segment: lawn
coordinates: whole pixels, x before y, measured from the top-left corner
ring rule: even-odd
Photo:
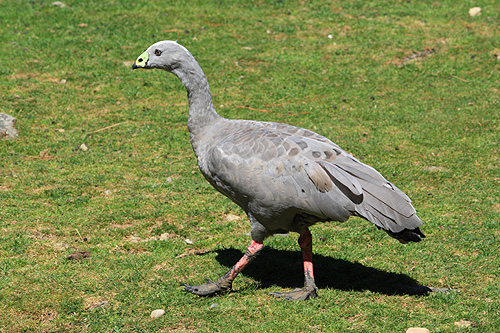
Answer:
[[[426,327],[432,332],[500,332],[500,127],[500,4],[496,1],[290,1],[286,0],[232,1],[63,1],[64,7],[49,1],[3,0],[0,13],[0,112],[16,116],[19,139],[0,141],[0,332],[92,332],[245,331],[404,332],[410,327]],[[214,190],[204,179],[197,167],[186,126],[188,105],[184,88],[174,76],[162,71],[132,71],[132,62],[152,43],[164,39],[177,40],[194,54],[209,80],[215,107],[223,117],[283,122],[313,130],[329,138],[367,164],[372,165],[412,198],[427,237],[423,242],[403,246],[359,217],[346,222],[319,224],[311,228],[319,297],[305,302],[289,302],[269,297],[269,292],[282,292],[303,285],[301,256],[296,234],[266,240],[267,249],[236,280],[231,293],[203,299],[183,291],[181,283],[200,284],[205,276],[215,280],[237,261],[249,244],[249,223],[242,209]],[[409,285],[452,289],[449,293],[415,295]],[[150,312],[162,308],[166,314],[151,320]],[[470,7],[481,6],[481,15],[469,16]]]

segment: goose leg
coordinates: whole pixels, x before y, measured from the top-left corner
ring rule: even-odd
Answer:
[[[207,283],[201,285],[195,286],[184,284],[185,290],[199,296],[211,296],[216,294],[225,292],[231,289],[232,283],[238,274],[243,270],[245,266],[253,260],[261,250],[264,244],[252,240],[250,244],[242,258],[225,274],[216,281],[212,281],[207,278]]]
[[[313,271],[312,256],[312,236],[309,230],[307,228],[306,231],[299,237],[298,242],[302,250],[303,255],[304,273],[305,278],[304,287],[296,289],[290,292],[282,293],[271,293],[272,296],[289,300],[304,300],[317,297],[317,293],[318,289],[315,283]]]

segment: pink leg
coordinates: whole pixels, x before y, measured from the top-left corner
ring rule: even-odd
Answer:
[[[263,247],[263,244],[252,240],[250,244],[242,258],[225,274],[215,282],[211,281],[207,278],[208,282],[202,285],[196,286],[191,286],[184,283],[185,290],[197,295],[202,296],[208,296],[212,295],[229,290],[232,286],[232,282],[236,277],[244,268],[244,267],[254,259]]]
[[[257,241],[252,240],[251,243],[247,249],[246,252],[240,260],[231,268],[229,272],[224,275],[225,276],[232,282],[240,272],[244,269],[246,265],[254,259],[258,252],[262,249],[263,245],[263,243],[255,242]]]
[[[302,250],[303,254],[303,261],[305,280],[304,287],[313,286],[317,289],[315,285],[313,270],[312,255],[312,236],[308,228],[307,231],[299,237],[298,243]]]
[[[315,284],[314,276],[313,272],[312,255],[312,236],[309,230],[307,228],[306,231],[299,237],[298,242],[302,250],[303,256],[304,275],[305,279],[303,288],[296,289],[290,292],[282,293],[271,293],[273,296],[290,300],[305,300],[309,298],[317,297],[317,291],[318,289]]]

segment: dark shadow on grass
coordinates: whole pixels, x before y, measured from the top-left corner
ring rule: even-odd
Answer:
[[[388,295],[424,295],[431,292],[430,288],[421,285],[415,280],[403,274],[389,272],[365,266],[359,263],[353,263],[340,259],[314,254],[313,260],[316,283],[319,289],[329,288],[350,291],[363,291],[367,290]],[[303,286],[303,276],[302,255],[300,251],[293,251],[281,250],[265,247],[256,259],[241,273],[258,281],[263,288],[274,286],[285,288],[295,288]],[[219,263],[229,268],[233,266],[242,256],[243,252],[233,248],[216,250],[217,254],[216,258]]]

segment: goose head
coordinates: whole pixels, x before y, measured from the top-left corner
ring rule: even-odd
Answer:
[[[137,58],[132,67],[134,69],[142,68],[147,69],[163,69],[170,72],[180,66],[182,62],[184,62],[193,57],[186,48],[174,41],[167,41],[158,42],[152,45]]]

